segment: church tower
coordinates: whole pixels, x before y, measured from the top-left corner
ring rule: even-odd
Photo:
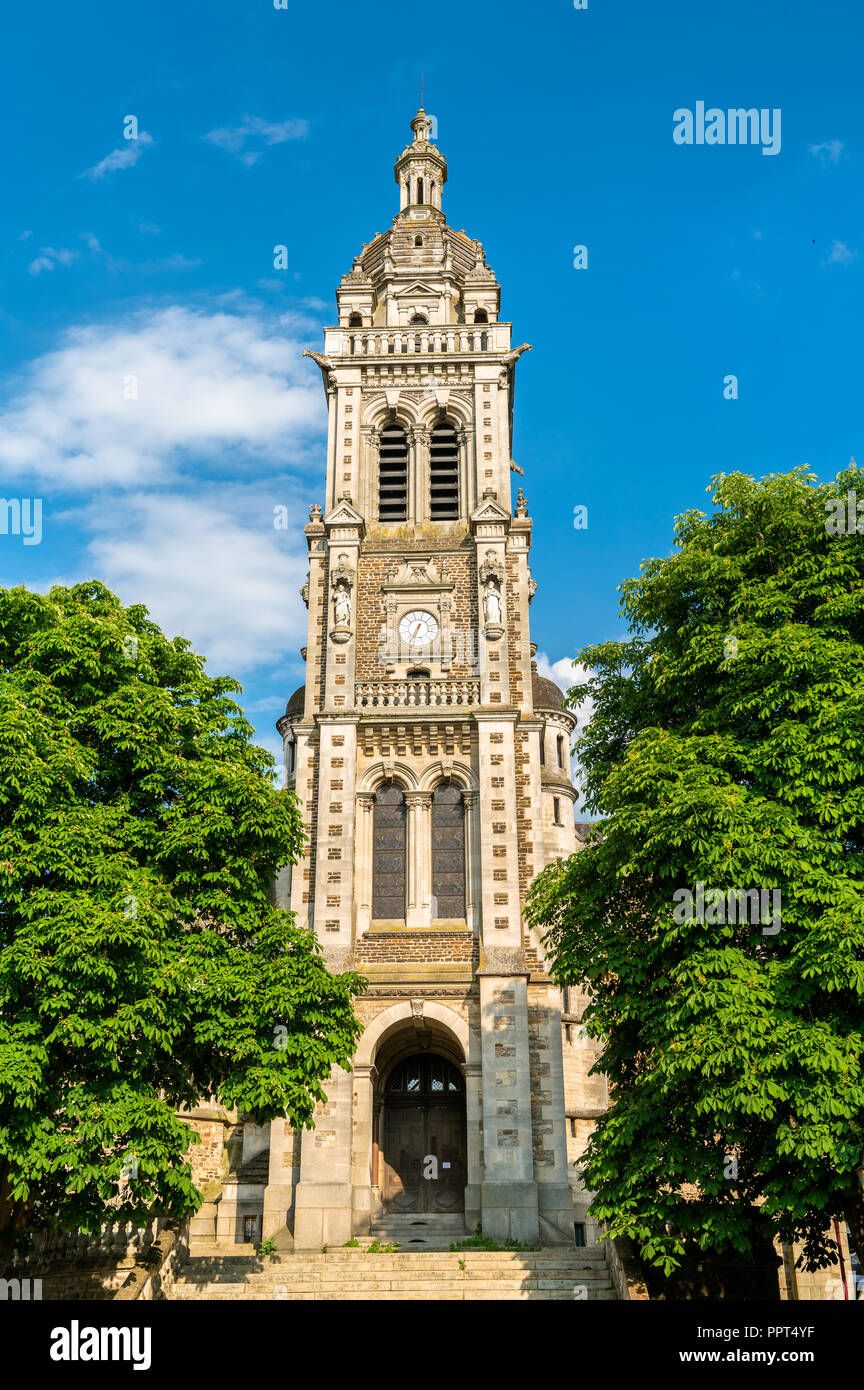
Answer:
[[[435,1227],[531,1242],[572,1242],[586,1204],[572,1165],[585,1136],[576,1124],[602,1109],[587,1044],[572,1041],[579,1009],[567,1013],[521,914],[528,883],[548,862],[578,849],[569,748],[575,722],[556,685],[537,676],[529,630],[531,521],[522,492],[510,503],[515,366],[529,345],[512,346],[511,324],[500,318],[500,289],[480,242],[449,226],[443,209],[447,162],[431,141],[432,121],[421,108],[411,123],[413,139],[395,163],[399,207],[389,229],[366,244],[337,289],[338,324],[325,330],[324,353],[307,352],[321,371],[329,414],[324,506],[312,506],[308,525],[309,575],[301,594],[308,607],[307,677],[278,724],[285,748],[285,785],[297,792],[309,832],[307,856],[279,883],[280,899],[316,931],[331,970],[354,968],[370,981],[357,1010],[365,1028],[351,1070],[332,1075],[314,1130],[295,1135],[283,1121],[271,1125],[268,1184],[264,1196],[264,1236],[288,1226],[298,1249],[338,1245],[353,1236]]]

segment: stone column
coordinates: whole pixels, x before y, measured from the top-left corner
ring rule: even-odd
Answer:
[[[430,470],[429,433],[424,426],[415,426],[412,432],[413,438],[413,461],[412,516],[415,523],[423,523],[429,519],[429,474]]]
[[[476,1062],[465,1065],[467,1141],[467,1184],[465,1192],[465,1229],[471,1233],[482,1221],[483,1150],[482,1135],[483,1131],[482,1078],[482,1065]]]
[[[405,796],[408,818],[408,893],[406,923],[407,927],[423,927],[429,925],[430,915],[431,881],[430,822],[431,792],[406,791]]]
[[[262,1235],[265,1240],[271,1238],[293,1223],[296,1186],[299,1176],[300,1137],[291,1127],[286,1119],[279,1117],[270,1122],[270,1149],[268,1183],[265,1190]]]
[[[356,797],[355,853],[355,898],[357,918],[356,931],[358,936],[368,931],[371,926],[371,914],[373,871],[373,832],[375,796],[370,792],[361,792]]]
[[[529,1010],[529,1028],[531,1052],[532,1087],[537,1108],[536,1127],[532,1129],[535,1173],[543,1243],[571,1244],[573,1239],[574,1207],[568,1172],[560,989],[550,983],[544,988],[532,987],[532,1000]]]
[[[352,1227],[355,1234],[367,1234],[376,1215],[372,1210],[372,1151],[374,1120],[374,1095],[377,1082],[377,1070],[373,1064],[354,1067],[354,1088],[353,1149],[351,1175],[352,1187]]]
[[[466,902],[466,923],[475,935],[479,934],[479,907],[481,896],[481,878],[479,820],[479,794],[475,791],[462,791],[465,810],[465,880]]]
[[[484,1156],[485,1162],[481,1196],[483,1233],[497,1240],[516,1239],[533,1245],[539,1242],[538,1188],[534,1177],[529,1036],[527,1000],[527,975],[520,970],[520,952],[490,952],[478,976],[480,984]]]
[[[322,1245],[341,1246],[352,1237],[352,1195],[351,1169],[353,1090],[351,1074],[337,1067],[325,1083],[327,1102],[316,1107],[314,1130],[303,1130],[301,1145],[300,1180],[296,1190],[294,1239],[296,1249],[320,1250]]]

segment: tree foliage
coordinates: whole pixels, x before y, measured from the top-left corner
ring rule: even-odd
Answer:
[[[621,590],[631,640],[595,645],[579,653],[594,677],[569,695],[571,705],[593,697],[595,715],[578,743],[589,808],[603,817],[591,843],[580,853],[547,869],[533,884],[529,914],[552,948],[555,974],[562,983],[586,983],[592,995],[584,1021],[603,1049],[597,1067],[609,1076],[613,1106],[599,1123],[586,1155],[586,1182],[596,1191],[592,1211],[611,1231],[637,1239],[647,1260],[671,1271],[687,1247],[749,1254],[760,1236],[802,1241],[810,1268],[830,1262],[829,1219],[845,1212],[860,1251],[864,1228],[860,1181],[864,1143],[864,843],[864,536],[826,534],[826,501],[855,488],[864,498],[864,473],[852,465],[831,485],[818,486],[804,468],[758,481],[738,473],[713,479],[713,513],[688,512],[677,520],[675,553],[649,562]],[[713,890],[780,889],[781,930],[722,911],[715,897],[701,920],[676,920],[674,895],[701,882]]]
[[[296,1127],[308,1126],[331,1066],[347,1064],[360,1031],[351,1004],[362,983],[355,974],[330,975],[313,935],[272,903],[269,887],[279,868],[297,859],[304,833],[295,798],[272,785],[274,759],[251,742],[253,731],[230,696],[241,689],[234,680],[206,675],[203,661],[183,638],[168,640],[140,606],[125,608],[102,584],[88,583],[40,594],[0,589],[0,1256],[24,1226],[96,1227],[105,1219],[145,1222],[154,1213],[177,1216],[199,1205],[187,1156],[192,1131],[176,1112],[207,1099],[246,1111],[258,1124],[282,1114]]]

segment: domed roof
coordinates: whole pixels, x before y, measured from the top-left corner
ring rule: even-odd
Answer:
[[[302,713],[305,706],[305,699],[306,689],[305,684],[299,687],[291,696],[286,706],[285,715],[288,716],[295,714]]]
[[[534,708],[541,708],[564,709],[564,694],[556,683],[546,678],[540,676],[532,664],[532,695]]]

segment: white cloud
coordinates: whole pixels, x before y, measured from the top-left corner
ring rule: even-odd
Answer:
[[[324,427],[325,413],[319,378],[302,359],[302,344],[259,311],[240,313],[194,311],[183,307],[144,310],[119,323],[76,327],[68,330],[59,348],[32,362],[16,395],[0,412],[0,476],[34,476],[68,491],[106,487],[154,486],[174,479],[188,461],[203,457],[217,469],[229,462],[237,475],[253,460],[302,466],[309,440]],[[138,399],[127,399],[133,378]]]
[[[848,266],[857,256],[857,251],[853,251],[842,241],[836,240],[833,241],[831,250],[826,260],[822,263],[823,265],[838,264]]]
[[[124,145],[113,150],[95,165],[85,171],[81,176],[94,180],[101,179],[118,170],[133,167],[138,161],[145,146],[153,144],[153,138],[146,132],[141,130],[136,139],[127,140]]]
[[[92,573],[101,577],[126,603],[143,602],[168,635],[185,635],[206,659],[210,674],[237,674],[257,668],[283,667],[306,638],[306,612],[298,595],[307,571],[307,552],[302,527],[305,517],[299,512],[295,531],[275,531],[271,500],[262,490],[203,489],[199,494],[136,492],[89,510],[88,521],[96,532],[88,547]]]
[[[837,139],[808,146],[809,152],[820,160],[823,167],[838,163],[844,148],[844,143]]]
[[[41,247],[40,255],[28,264],[28,271],[32,276],[37,276],[44,271],[53,271],[57,264],[67,266],[80,257],[80,251],[73,249],[49,247]]]
[[[244,150],[244,146],[249,138],[258,139],[268,146],[307,137],[309,133],[309,121],[302,119],[290,119],[274,123],[255,116],[244,116],[241,124],[235,127],[224,127],[211,130],[204,138],[226,152],[238,155],[242,162],[249,167],[258,162],[263,154],[260,150]]]
[[[536,658],[538,675],[556,683],[565,693],[572,687],[589,679],[592,673],[584,666],[578,663],[574,664],[573,659],[565,657],[553,662],[545,652],[538,652]],[[580,724],[587,722],[580,713]]]
[[[138,229],[142,234],[155,236],[160,234],[160,228],[157,224],[147,221],[139,221],[138,225]]]

